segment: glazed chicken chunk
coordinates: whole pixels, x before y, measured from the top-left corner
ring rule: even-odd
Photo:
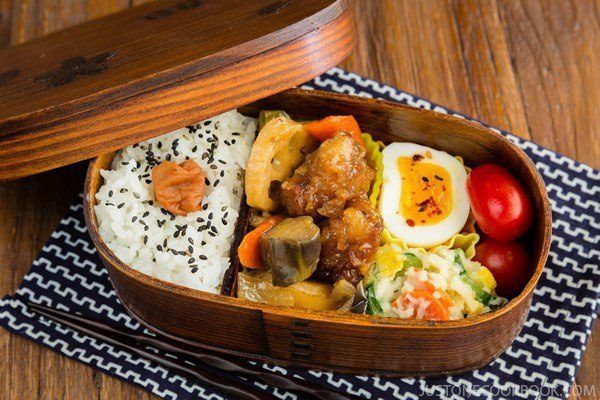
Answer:
[[[359,197],[367,193],[375,176],[375,171],[368,164],[365,157],[366,151],[363,145],[353,140],[351,136],[343,132],[338,132],[331,138],[323,142],[317,150],[306,157],[306,161],[297,169],[291,177],[282,182],[279,193],[281,202],[288,215],[295,216],[309,215],[314,218],[338,216],[344,209],[348,201]]]
[[[355,285],[359,282],[367,268],[374,262],[382,231],[382,222],[380,216],[372,207],[366,194],[358,198],[348,202],[347,207],[339,216],[331,218],[324,224],[321,230],[321,258],[316,273],[318,277],[326,281],[335,282],[343,278]]]

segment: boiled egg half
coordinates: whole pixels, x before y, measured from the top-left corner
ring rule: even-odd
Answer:
[[[445,152],[412,143],[395,142],[385,147],[383,151],[383,181],[379,208],[385,227],[391,234],[411,247],[429,248],[443,243],[461,231],[469,216],[470,205],[466,187],[467,172],[464,165],[456,158]]]

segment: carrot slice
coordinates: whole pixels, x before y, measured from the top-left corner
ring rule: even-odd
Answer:
[[[313,121],[304,125],[309,134],[318,140],[322,142],[332,137],[336,133],[342,131],[351,135],[353,139],[362,144],[364,144],[361,136],[361,130],[357,122],[353,116],[330,116],[317,121]]]
[[[260,241],[261,235],[271,228],[284,218],[280,216],[273,216],[266,219],[253,230],[247,233],[244,237],[238,249],[238,258],[243,267],[254,269],[264,269],[261,258]]]
[[[415,303],[409,299],[423,299],[430,303],[429,304],[426,310],[425,317],[426,320],[441,321],[445,321],[449,320],[450,316],[448,309],[449,306],[454,305],[451,299],[444,291],[436,291],[442,295],[439,299],[433,296],[434,291],[424,290],[414,290],[397,299],[394,303],[395,304],[399,305],[403,303]]]

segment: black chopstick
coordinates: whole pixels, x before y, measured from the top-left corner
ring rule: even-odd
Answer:
[[[216,388],[239,399],[254,400],[275,399],[275,397],[252,387],[251,383],[244,384],[234,379],[214,373],[204,365],[198,363],[195,368],[183,365],[175,361],[141,348],[131,343],[132,338],[115,328],[105,329],[105,325],[96,321],[88,321],[80,317],[74,318],[70,315],[60,311],[33,303],[28,303],[29,307],[39,314],[91,336],[124,348],[147,359],[172,369],[184,375],[191,376],[199,381]]]
[[[351,400],[358,398],[354,396],[340,393],[311,382],[287,376],[279,375],[251,365],[246,362],[232,359],[208,350],[195,349],[192,351],[182,348],[182,344],[158,334],[156,338],[146,336],[129,329],[118,328],[104,323],[30,302],[28,306],[38,313],[76,329],[82,330],[90,335],[118,345],[131,341],[161,349],[171,353],[175,353],[189,357],[195,364],[209,366],[218,370],[243,374],[260,380],[267,384],[287,390],[306,393],[319,399],[330,400]],[[153,353],[132,346],[127,348],[158,363],[181,370],[180,365]],[[214,383],[193,375],[202,381],[217,387]],[[260,396],[264,397],[265,393],[257,392]],[[217,376],[222,379],[218,374],[210,373]],[[163,360],[171,364],[164,364]],[[232,379],[236,383],[240,383]]]

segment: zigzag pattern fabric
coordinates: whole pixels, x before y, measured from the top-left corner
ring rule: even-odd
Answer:
[[[412,379],[354,376],[262,365],[266,369],[285,375],[292,375],[368,399],[470,398],[487,399],[510,398],[565,398],[573,381],[600,305],[600,202],[600,171],[596,170],[508,133],[502,132],[530,156],[545,180],[551,201],[554,233],[549,259],[536,291],[532,307],[524,327],[514,344],[502,355],[484,368],[466,373],[438,378]],[[85,228],[81,202],[79,198],[47,242],[14,296],[6,296],[0,302],[0,324],[8,330],[116,377],[137,384],[159,396],[169,399],[224,399],[228,397],[210,387],[197,384],[159,365],[35,315],[25,306],[28,300],[150,334],[126,313],[115,294]],[[380,98],[468,118],[407,93],[335,67],[303,86],[362,96]],[[296,399],[294,394],[253,382],[256,387],[283,399]]]

